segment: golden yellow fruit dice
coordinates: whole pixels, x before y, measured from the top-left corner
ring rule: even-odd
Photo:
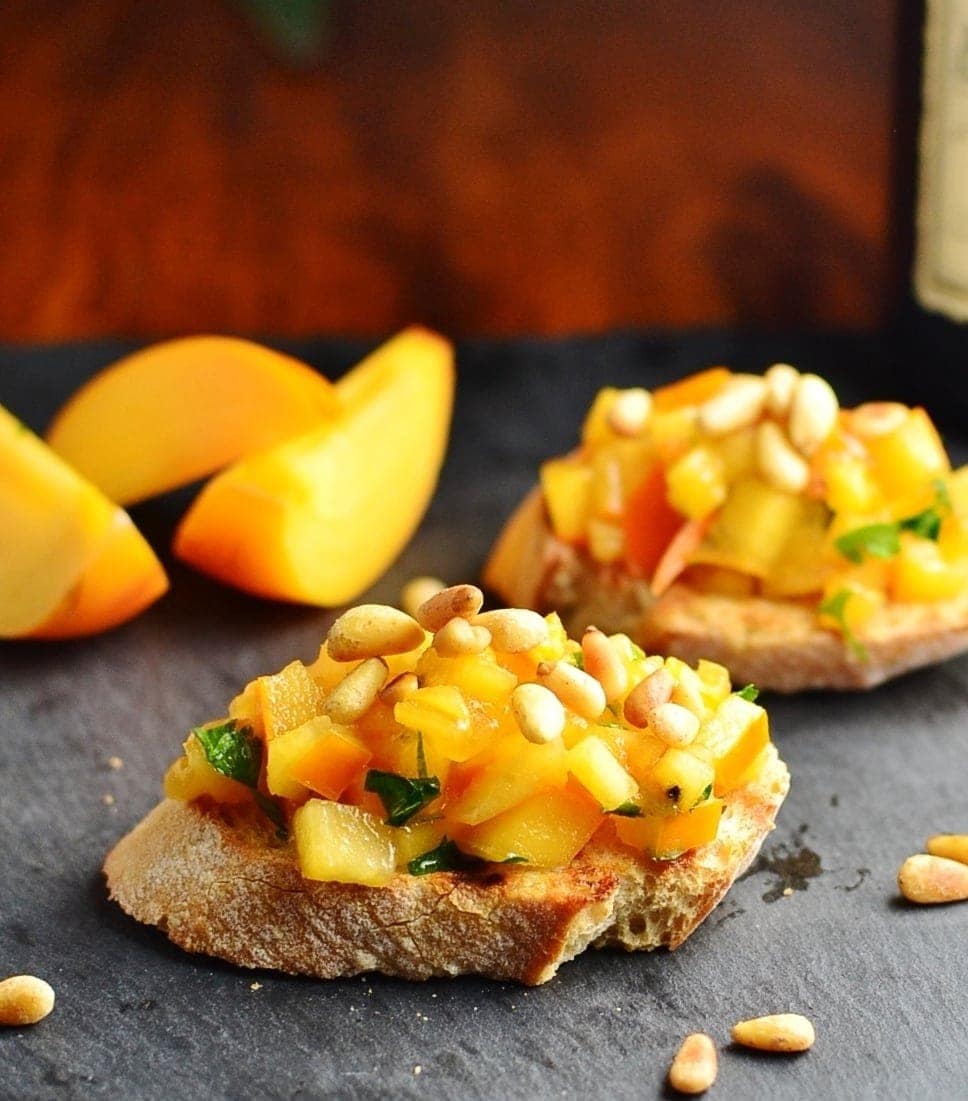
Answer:
[[[576,456],[550,460],[541,465],[540,478],[544,498],[555,534],[565,542],[576,543],[583,541],[591,511],[592,472],[590,467]]]
[[[697,674],[701,683],[703,695],[707,706],[713,709],[717,708],[730,693],[731,689],[731,684],[729,672],[724,666],[706,659],[700,659],[697,664]]]
[[[887,434],[869,439],[867,445],[877,480],[888,497],[896,498],[920,491],[937,477],[946,475],[951,468],[942,441],[924,409],[916,408],[909,411],[908,415],[898,428]]]
[[[334,729],[329,720],[324,717],[317,717],[271,739],[267,744],[266,783],[270,794],[295,800],[304,797],[307,792],[306,786],[292,777],[292,769],[312,750],[319,746]]]
[[[932,541],[906,533],[901,540],[901,549],[893,563],[892,594],[895,600],[901,602],[927,602],[950,599],[968,590],[968,564],[963,561],[946,561],[938,545]]]
[[[539,791],[564,785],[566,778],[565,755],[562,745],[553,743],[542,745],[522,743],[522,739],[514,738],[501,748],[469,785],[454,805],[446,808],[447,819],[466,825],[477,825],[502,813]]]
[[[691,519],[702,519],[710,514],[726,500],[727,486],[723,462],[718,453],[708,446],[699,445],[694,447],[674,463],[666,472],[667,496],[669,502],[677,511]]]
[[[404,871],[412,860],[438,847],[442,842],[444,835],[443,824],[439,821],[412,821],[406,825],[393,829],[393,838],[396,854],[396,865],[399,870]]]
[[[319,714],[322,700],[320,690],[301,661],[293,661],[277,674],[259,677],[256,681],[256,696],[263,720],[266,739],[270,741],[275,737],[300,725]]]
[[[176,759],[167,771],[164,780],[164,791],[168,797],[187,801],[206,796],[219,803],[236,804],[251,801],[252,793],[246,786],[220,773],[209,764],[202,745],[193,734],[184,743],[185,755]]]
[[[421,659],[419,669],[421,677],[427,686],[449,685],[456,688],[467,697],[498,705],[506,704],[518,681],[515,674],[496,663],[493,653],[444,658],[431,649]]]
[[[605,387],[598,392],[587,414],[582,427],[581,437],[584,444],[601,444],[615,437],[607,423],[609,412],[619,394],[619,390],[613,387]]]
[[[301,873],[306,879],[381,886],[387,883],[394,874],[396,863],[392,829],[361,808],[320,799],[311,799],[296,811],[293,820],[293,830]]]
[[[642,792],[645,799],[644,805],[647,812],[664,816],[668,813],[686,812],[710,796],[715,779],[715,773],[712,765],[686,750],[670,746],[654,766],[648,787]]]
[[[634,848],[643,849],[656,859],[671,859],[687,851],[712,841],[716,838],[724,807],[722,800],[712,798],[688,812],[664,817],[628,818],[618,818],[615,822],[616,831],[623,842]]]
[[[826,462],[823,469],[826,502],[834,512],[865,513],[877,508],[881,500],[880,490],[867,462],[863,458],[834,453]]]
[[[569,864],[605,818],[598,804],[577,785],[538,793],[509,810],[470,830],[461,840],[461,848],[484,859],[499,863],[515,858],[524,858],[528,863],[540,867],[555,867]]]
[[[572,775],[596,800],[602,808],[609,811],[638,798],[639,788],[634,779],[618,761],[606,743],[596,735],[589,735],[567,751],[567,766]]]
[[[394,716],[397,722],[411,730],[419,732],[451,761],[463,761],[470,757],[479,747],[479,736],[472,726],[470,714],[461,692],[455,687],[448,685],[422,687],[394,706]]]
[[[720,795],[733,789],[741,782],[746,772],[769,741],[769,729],[767,713],[758,705],[734,694],[725,699],[714,714],[707,718],[697,738],[697,743],[709,751],[715,770],[715,794]]]

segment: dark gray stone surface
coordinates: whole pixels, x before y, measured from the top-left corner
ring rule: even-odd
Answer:
[[[40,1026],[0,1033],[0,1098],[412,1098],[659,1097],[670,1058],[685,1032],[706,1029],[724,1045],[714,1096],[724,1098],[968,1098],[968,905],[917,909],[897,900],[896,867],[934,831],[968,831],[968,659],[902,678],[870,695],[768,699],[775,739],[794,776],[792,791],[760,861],[690,941],[674,954],[585,953],[547,986],[532,990],[470,978],[413,984],[373,976],[329,983],[251,972],[181,952],[107,903],[99,868],[107,848],[155,803],[161,776],[189,725],[222,713],[226,700],[250,677],[313,654],[332,617],[325,612],[269,605],[219,587],[173,564],[171,594],[145,616],[106,636],[74,644],[0,644],[0,973],[31,972],[48,978],[57,990],[57,1009]],[[851,398],[877,395],[878,345],[853,338],[700,336],[649,338],[623,336],[564,343],[477,344],[461,349],[461,399],[440,492],[416,540],[369,597],[392,601],[409,575],[435,572],[452,581],[474,577],[504,515],[529,482],[538,458],[571,445],[588,396],[604,382],[656,381],[718,361],[759,369],[778,357],[830,373]],[[117,352],[114,345],[52,350],[0,349],[0,401],[38,428],[77,382]],[[816,1049],[801,1057],[759,1057],[725,1047],[734,1020],[786,1009],[804,1012],[817,1023]],[[162,548],[188,493],[137,509],[136,519]],[[360,345],[291,346],[333,374],[351,364]]]

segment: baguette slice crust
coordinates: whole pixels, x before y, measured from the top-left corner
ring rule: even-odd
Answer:
[[[670,861],[656,861],[625,846],[606,828],[564,869],[492,866],[479,873],[437,873],[418,878],[399,873],[384,887],[314,882],[302,879],[292,847],[277,843],[262,820],[236,808],[164,800],[110,852],[104,866],[110,896],[136,920],[161,928],[178,946],[243,965],[335,979],[373,970],[414,980],[471,973],[536,985],[551,979],[559,966],[590,946],[615,945],[631,950],[677,947],[697,928],[754,858],[789,787],[789,773],[770,744],[755,777],[729,795],[716,840]]]
[[[692,663],[703,657],[726,665],[735,683],[753,682],[763,689],[789,693],[812,689],[865,690],[910,670],[939,662],[968,649],[968,593],[950,600],[923,604],[886,604],[864,628],[865,657],[854,652],[836,632],[820,627],[814,606],[793,600],[723,596],[699,591],[679,582],[656,600],[644,581],[630,577],[624,568],[598,565],[552,534],[539,488],[535,488],[512,515],[494,548],[484,573],[485,584],[514,605],[558,610],[570,635],[579,636],[590,623],[609,633],[626,632],[649,652],[675,656]]]

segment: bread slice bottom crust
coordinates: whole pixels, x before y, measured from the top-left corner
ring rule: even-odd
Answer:
[[[695,930],[754,858],[789,787],[788,770],[770,745],[754,778],[728,795],[717,839],[670,861],[656,861],[623,845],[606,825],[569,866],[559,869],[491,866],[479,873],[436,873],[419,878],[399,873],[383,888],[302,879],[292,846],[277,843],[262,821],[240,809],[165,799],[110,852],[104,866],[110,896],[137,921],[158,927],[185,950],[217,956],[243,966],[335,979],[373,970],[414,980],[471,973],[536,985],[551,979],[558,967],[590,946],[616,945],[631,950],[677,947]]]
[[[940,662],[968,649],[968,594],[944,601],[915,604],[888,604],[864,627],[863,653],[855,652],[837,632],[820,626],[814,602],[750,597],[731,597],[701,592],[680,582],[656,599],[645,582],[631,577],[623,566],[602,566],[556,538],[549,526],[538,487],[522,502],[502,533],[485,570],[485,582],[512,605],[559,611],[569,635],[578,638],[589,624],[609,633],[625,632],[648,651],[678,657],[692,664],[702,657],[725,665],[737,685],[748,682],[782,693],[812,689],[865,690],[915,668]]]

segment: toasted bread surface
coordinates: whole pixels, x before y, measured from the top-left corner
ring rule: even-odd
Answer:
[[[630,577],[621,567],[602,567],[555,537],[548,523],[538,487],[518,507],[498,541],[485,570],[485,582],[504,599],[541,610],[558,609],[570,635],[576,636],[590,623],[609,633],[625,631],[648,651],[675,656],[692,663],[703,657],[726,665],[735,684],[750,681],[762,688],[785,693],[813,689],[867,689],[912,669],[942,661],[968,649],[968,594],[950,600],[918,604],[887,603],[864,628],[863,652],[854,651],[837,632],[821,627],[814,607],[792,600],[725,596],[701,592],[679,582],[656,600],[644,581]]]
[[[630,950],[678,946],[698,926],[755,856],[788,789],[789,776],[774,747],[768,746],[755,777],[729,795],[717,840],[670,861],[656,861],[621,844],[606,826],[568,867],[560,869],[490,866],[478,873],[435,873],[420,878],[398,873],[385,888],[303,880],[292,847],[278,842],[261,819],[241,809],[165,799],[111,851],[104,865],[110,894],[134,919],[161,928],[175,943],[188,950],[221,957],[240,965],[332,978],[374,970],[411,979],[473,973],[535,985],[550,980],[559,966],[591,945],[621,945]]]

